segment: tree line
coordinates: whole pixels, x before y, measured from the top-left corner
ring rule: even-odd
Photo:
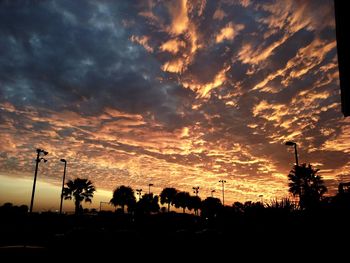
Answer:
[[[184,214],[187,208],[190,212],[192,209],[197,216],[200,210],[202,216],[215,216],[222,206],[220,198],[208,197],[203,201],[198,195],[193,196],[188,192],[184,191],[180,191],[175,188],[169,187],[163,189],[159,196],[152,193],[147,193],[139,197],[137,202],[134,190],[129,186],[122,185],[115,188],[110,203],[115,207],[120,206],[123,213],[125,213],[125,207],[127,207],[127,213],[147,214],[159,212],[160,208],[159,203],[167,205],[168,213],[173,205],[177,208],[182,208]],[[332,197],[326,197],[323,195],[327,192],[327,188],[321,176],[318,175],[319,169],[312,168],[311,164],[304,164],[300,165],[295,165],[288,175],[289,187],[289,191],[293,196],[299,200],[297,206],[287,198],[281,200],[280,202],[276,200],[266,205],[268,207],[280,207],[303,210],[311,210],[316,209],[327,203],[342,205],[350,204],[350,187],[342,187],[347,185],[342,183],[336,196]],[[83,212],[82,201],[91,202],[96,188],[90,180],[86,179],[77,178],[68,181],[63,192],[64,199],[73,199],[75,206],[75,213],[79,214]],[[236,209],[240,209],[255,204],[255,206],[264,206],[261,202],[254,203],[249,201],[244,204],[236,202],[232,205]]]

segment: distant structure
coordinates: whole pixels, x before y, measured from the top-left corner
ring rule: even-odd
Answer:
[[[345,182],[347,183],[339,183],[338,188],[338,192],[341,193],[339,194],[350,193],[350,182]]]
[[[350,39],[348,23],[350,21],[348,17],[349,13],[349,10],[347,1],[341,0],[334,0],[336,31],[337,48],[338,58],[339,76],[340,82],[341,98],[341,102],[342,112],[345,117],[350,116],[350,53]]]

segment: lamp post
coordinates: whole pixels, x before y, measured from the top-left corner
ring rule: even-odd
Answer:
[[[214,194],[215,190],[211,190],[211,197],[213,197],[213,192]]]
[[[199,187],[197,186],[198,187],[193,187],[193,191],[194,189],[193,193],[195,193],[197,197],[199,192]]]
[[[142,189],[136,189],[137,194],[139,197],[139,201],[141,199],[142,191]]]
[[[149,195],[151,192],[150,190],[151,186],[155,185],[151,183],[147,186],[149,186]]]
[[[222,201],[224,207],[224,185],[226,182],[226,180],[220,180],[218,181],[222,183]]]
[[[297,145],[296,143],[291,141],[287,141],[285,144],[285,145],[290,146],[294,146],[295,158],[296,166],[299,166],[298,159],[297,149]]]
[[[285,141],[285,145],[290,146],[294,146],[295,160],[296,164],[295,171],[296,174],[298,171],[299,164],[298,162],[297,145],[296,143],[291,141],[287,141],[286,143]],[[302,197],[303,188],[301,186],[300,189],[299,200],[299,204],[300,204]]]
[[[59,210],[60,212],[58,213],[62,214],[63,197],[64,186],[66,173],[66,169],[67,161],[64,159],[60,159],[60,161],[64,163],[64,170],[62,184],[61,194],[60,205],[60,210]]]
[[[32,191],[30,207],[30,211],[29,209],[30,215],[32,212],[34,199],[36,183],[39,162],[42,160],[45,162],[47,162],[47,160],[45,158],[41,157],[40,156],[42,152],[45,156],[46,154],[47,156],[48,152],[42,149],[39,148],[35,150],[37,151],[36,164],[34,178]]]

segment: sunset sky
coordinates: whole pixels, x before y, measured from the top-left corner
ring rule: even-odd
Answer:
[[[35,0],[31,1],[0,1],[0,203],[29,204],[35,166],[36,148],[42,148],[49,152],[46,163],[40,163],[34,209],[58,209],[63,170],[62,157],[67,160],[67,179],[78,177],[88,178],[96,185],[98,192],[92,206],[98,207],[100,201],[110,201],[114,187],[128,185],[148,192],[148,184],[153,183],[152,192],[158,194],[165,186],[192,193],[192,187],[199,186],[199,195],[203,200],[215,189],[215,196],[221,198],[221,179],[225,179],[225,204],[242,201],[288,197],[287,176],[294,163],[294,149],[283,144],[288,140],[297,142],[300,162],[310,163],[319,168],[331,195],[335,193],[338,183],[350,180],[350,119],[341,115],[333,0],[319,0],[262,1],[254,0],[210,0],[56,1]],[[70,201],[65,201],[66,208],[74,204]]]

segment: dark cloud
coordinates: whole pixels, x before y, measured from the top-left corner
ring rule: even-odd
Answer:
[[[168,96],[166,90],[167,83],[161,83],[156,79],[162,76],[159,62],[150,56],[142,47],[132,43],[129,39],[132,34],[132,27],[127,30],[123,27],[122,22],[125,16],[137,17],[137,10],[133,8],[133,4],[96,2],[70,2],[44,1],[36,4],[25,5],[20,8],[16,5],[2,4],[1,24],[3,55],[0,61],[2,76],[4,100],[12,102],[15,106],[38,106],[56,110],[71,109],[82,114],[95,115],[99,113],[106,107],[111,106],[127,112],[140,113],[151,111],[158,115],[176,115],[175,108],[178,103],[175,96]],[[167,117],[159,116],[159,120],[169,122]],[[179,89],[175,84],[169,84],[174,89]]]

